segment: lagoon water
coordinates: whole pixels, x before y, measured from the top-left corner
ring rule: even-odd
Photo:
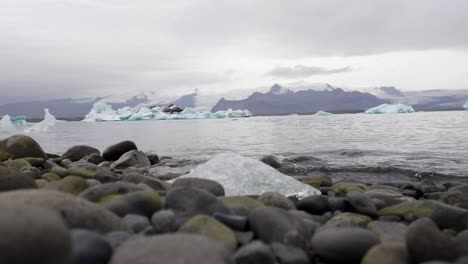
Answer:
[[[198,160],[206,160],[218,153],[233,151],[247,156],[258,157],[268,154],[274,154],[281,158],[303,155],[308,155],[325,160],[330,167],[371,167],[396,168],[463,176],[468,176],[468,112],[464,111],[454,112],[423,112],[408,114],[389,114],[381,115],[347,114],[328,116],[285,116],[255,117],[239,119],[132,121],[110,122],[60,122],[46,133],[30,133],[43,147],[49,153],[62,153],[69,147],[78,144],[87,144],[102,150],[108,145],[127,139],[135,141],[141,150],[183,159]]]

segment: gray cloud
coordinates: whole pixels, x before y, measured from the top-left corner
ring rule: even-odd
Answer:
[[[308,77],[316,75],[327,75],[348,72],[352,71],[352,68],[350,66],[338,68],[332,68],[330,69],[321,67],[313,66],[297,65],[293,67],[288,67],[278,66],[267,73],[269,75],[279,77],[293,78],[304,77]]]

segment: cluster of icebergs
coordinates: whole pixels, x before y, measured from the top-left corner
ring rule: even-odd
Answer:
[[[9,115],[4,115],[0,121],[0,133],[13,133],[18,131],[18,127],[26,127],[29,125],[27,121],[25,116],[20,116],[11,118]],[[23,130],[27,133],[32,132],[47,132],[49,128],[56,124],[56,118],[50,113],[48,109],[44,109],[45,113],[44,120],[40,122],[35,124],[32,126]]]
[[[85,117],[83,121],[122,121],[126,120],[130,121],[143,120],[166,120],[189,119],[208,119],[231,118],[240,118],[253,116],[251,112],[247,110],[235,110],[219,111],[214,113],[206,111],[207,112],[200,112],[193,108],[185,108],[182,112],[174,113],[163,112],[163,108],[159,107],[159,106],[151,108],[145,107],[138,108],[124,107],[114,111],[111,106],[102,102],[96,102],[91,110]]]

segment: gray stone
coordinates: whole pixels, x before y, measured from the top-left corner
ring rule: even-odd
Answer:
[[[226,225],[232,229],[240,231],[243,231],[247,229],[248,224],[247,217],[238,215],[228,214],[217,212],[216,211],[213,215],[216,219]]]
[[[21,203],[51,209],[60,214],[70,228],[81,228],[101,231],[102,232],[108,232],[114,230],[124,230],[127,228],[125,223],[116,215],[105,208],[75,196],[56,191],[40,190],[19,190],[1,193],[0,194],[0,201]]]
[[[281,168],[281,163],[278,158],[272,155],[268,155],[261,158],[260,161],[276,169]]]
[[[107,242],[111,245],[112,249],[114,250],[120,246],[121,244],[130,239],[133,237],[136,238],[134,235],[126,231],[114,231],[106,234],[104,238],[105,238]]]
[[[154,212],[155,212],[161,209],[161,203],[160,198],[158,193],[152,190],[145,190],[143,191],[139,191],[131,192],[113,199],[110,201],[105,203],[104,206],[119,216],[123,217],[128,214],[136,214],[144,216],[148,218],[152,216]]]
[[[237,264],[252,264],[259,263],[266,264],[275,264],[275,258],[272,251],[269,246],[264,243],[260,241],[254,241],[242,247],[234,254],[233,258]]]
[[[171,186],[171,189],[181,187],[185,187],[196,188],[208,191],[209,192],[216,196],[223,196],[225,195],[225,191],[222,185],[219,183],[215,181],[207,179],[199,178],[179,178],[175,180]]]
[[[112,248],[105,238],[99,234],[86,230],[76,229],[71,231],[72,239],[72,264],[106,264],[109,260],[112,254]]]
[[[136,184],[143,183],[150,187],[152,189],[156,191],[165,191],[170,188],[170,184],[166,182],[150,176],[147,176],[134,172],[130,173],[124,173],[124,176],[121,181],[123,182],[127,182]]]
[[[465,230],[461,232],[456,236],[455,241],[457,245],[458,255],[461,256],[468,256],[468,230]]]
[[[123,154],[128,152],[132,150],[137,150],[137,147],[134,142],[130,141],[123,141],[116,144],[110,146],[106,148],[103,152],[103,158],[107,161],[115,161],[119,159]]]
[[[358,213],[362,214],[367,215],[373,218],[377,216],[377,210],[374,204],[370,198],[363,193],[359,191],[353,191],[355,190],[347,192],[347,196],[349,203],[354,210]]]
[[[52,210],[23,204],[20,200],[5,200],[3,196],[0,200],[0,232],[1,236],[0,243],[0,263],[11,264],[34,264],[38,263],[45,264],[59,264],[70,263],[71,255],[71,244],[70,233],[66,225],[59,215]]]
[[[139,191],[145,190],[143,188],[131,183],[121,182],[114,182],[112,183],[108,183],[96,185],[89,188],[80,194],[80,197],[90,201],[98,203],[99,202],[105,202],[117,197],[117,196],[126,194],[130,192]]]
[[[279,193],[275,192],[263,192],[258,199],[260,201],[263,203],[267,206],[271,206],[285,209],[286,210],[292,210],[296,209],[296,207],[292,201],[283,195]]]
[[[167,235],[159,235],[128,240],[120,246],[113,255],[109,264],[152,264],[156,263],[167,264],[198,264],[202,263],[217,264],[230,264],[230,255],[228,250],[218,243],[204,236],[184,234],[171,234]]]
[[[127,214],[123,219],[127,224],[127,225],[131,231],[132,230],[134,233],[138,233],[150,226],[150,223],[147,217],[139,215],[133,214]]]
[[[115,161],[111,164],[111,168],[116,169],[124,169],[130,167],[146,167],[151,166],[151,164],[148,158],[145,153],[142,152],[137,150],[131,150],[131,151],[124,153],[119,159]]]
[[[369,223],[367,227],[370,230],[376,233],[379,237],[382,242],[394,242],[405,243],[405,237],[407,229],[407,226],[401,223],[394,222],[378,221],[374,221]]]
[[[342,228],[332,229],[328,228],[318,232],[313,237],[311,243],[314,250],[319,257],[324,260],[331,263],[359,263],[368,250],[380,242],[379,241],[378,237],[371,231],[360,228]]]
[[[61,159],[67,159],[73,162],[78,161],[87,156],[94,154],[100,155],[100,151],[93,147],[85,145],[77,145],[68,149],[61,157]]]
[[[170,210],[162,210],[153,214],[151,218],[151,223],[156,233],[167,233],[174,232],[176,231],[178,227],[176,223],[176,216],[174,212]]]
[[[363,259],[361,263],[364,264],[406,264],[410,263],[409,260],[407,251],[404,243],[386,243],[384,242],[373,247],[367,252]]]
[[[314,196],[309,196],[304,198],[300,200],[297,206],[299,210],[302,210],[307,212],[311,214],[320,214],[324,213],[328,211],[328,197],[323,195],[312,195]]]
[[[15,171],[2,166],[0,165],[0,191],[6,191],[20,189],[34,189],[38,187],[34,179],[29,175],[25,173]]]
[[[295,247],[286,245],[279,243],[275,242],[271,244],[271,248],[276,259],[279,263],[280,264],[306,264],[310,263],[309,258],[306,252],[302,249]]]
[[[28,157],[41,158],[46,159],[46,155],[39,144],[35,140],[28,136],[22,135],[13,135],[0,141],[0,152],[8,153],[15,159]]]

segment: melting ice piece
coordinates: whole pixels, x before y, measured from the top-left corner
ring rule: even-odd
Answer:
[[[34,125],[25,131],[28,132],[47,132],[49,128],[50,127],[55,125],[56,123],[56,118],[52,115],[50,114],[48,109],[44,109],[45,113],[45,115],[44,120]]]
[[[92,122],[97,121],[113,121],[120,120],[120,119],[115,110],[113,110],[111,106],[105,103],[101,102],[98,102],[93,105],[93,107],[90,112],[86,115],[83,121],[88,121]]]
[[[14,125],[12,123],[9,115],[5,115],[0,121],[0,132],[12,132],[16,131],[16,129]]]
[[[369,114],[378,114],[397,113],[412,113],[416,111],[410,106],[408,106],[401,104],[383,104],[376,107],[369,109],[364,113]]]
[[[25,116],[16,116],[11,118],[11,122],[15,125],[26,126],[28,124],[26,120],[28,118]]]
[[[329,116],[334,115],[333,113],[322,111],[318,111],[318,112],[314,114],[317,116]]]
[[[311,195],[320,194],[320,191],[312,187],[281,173],[275,169],[257,160],[233,153],[225,153],[217,155],[205,163],[193,168],[190,173],[182,176],[180,178],[192,177],[209,179],[219,182],[224,188],[227,195],[257,195],[267,191],[278,192],[286,196],[292,196],[303,197]]]
[[[465,102],[464,106],[463,104],[464,109],[468,111],[468,100],[467,102]]]

